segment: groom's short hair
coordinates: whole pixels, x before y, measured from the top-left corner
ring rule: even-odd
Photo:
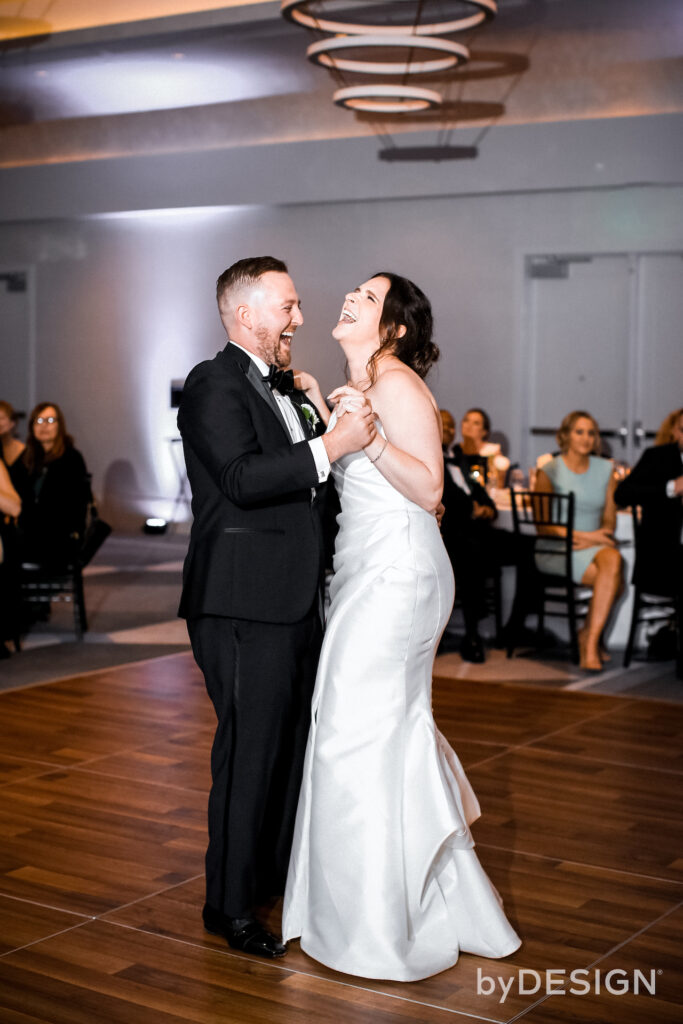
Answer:
[[[282,260],[268,256],[246,258],[238,261],[224,271],[217,280],[216,287],[216,295],[219,311],[223,313],[229,296],[247,287],[253,286],[265,274],[269,272],[288,273],[287,266]]]

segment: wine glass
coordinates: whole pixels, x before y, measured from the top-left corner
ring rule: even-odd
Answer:
[[[525,487],[525,479],[523,470],[519,467],[511,469],[509,478],[510,486],[513,490],[523,490]]]

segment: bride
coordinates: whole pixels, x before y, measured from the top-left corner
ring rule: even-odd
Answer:
[[[439,354],[431,339],[432,317],[429,301],[410,280],[382,271],[347,295],[334,334],[347,358],[351,383],[329,396],[336,405],[331,422],[363,402],[372,402],[378,433],[366,448],[335,462],[333,472],[341,504],[329,614],[313,700],[312,719],[283,910],[283,940],[300,937],[303,951],[333,969],[357,976],[405,981],[421,979],[455,965],[460,950],[488,957],[505,957],[521,944],[503,913],[501,899],[478,862],[468,826],[480,815],[479,806],[458,759],[436,727],[431,712],[431,675],[435,650],[451,611],[454,594],[453,575],[433,511],[441,500],[443,477],[440,418],[436,402],[422,379]]]

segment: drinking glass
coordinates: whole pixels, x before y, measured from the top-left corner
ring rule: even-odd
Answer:
[[[513,468],[510,473],[510,487],[514,490],[523,490],[525,486],[525,481],[524,474],[521,468]]]

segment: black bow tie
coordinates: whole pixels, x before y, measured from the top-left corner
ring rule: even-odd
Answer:
[[[294,374],[292,370],[282,370],[272,363],[269,367],[268,375],[263,377],[264,383],[268,384],[272,390],[278,390],[281,394],[285,395],[293,393],[295,389],[294,378]]]

